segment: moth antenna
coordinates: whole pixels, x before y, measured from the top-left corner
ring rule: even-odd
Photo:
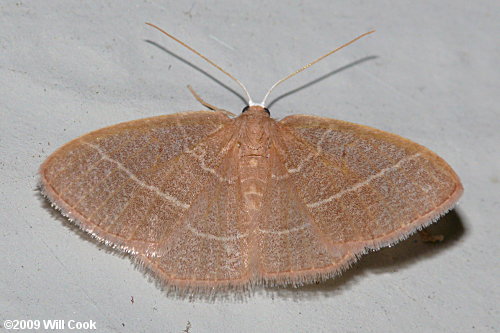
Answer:
[[[158,30],[183,46],[200,57],[207,62],[225,74],[237,83],[244,91],[247,97],[248,101],[248,105],[256,105],[252,100],[250,95],[246,87],[241,82],[228,72],[202,54],[183,42],[167,32],[155,25],[151,23],[146,22],[146,24]]]
[[[272,90],[278,85],[294,76],[308,68],[325,58],[345,47],[370,34],[375,32],[375,30],[372,30],[361,35],[346,43],[339,47],[318,58],[312,62],[304,66],[292,73],[288,75],[281,79],[271,86],[271,87],[266,94],[263,100],[259,105],[263,107],[265,107],[265,103]]]

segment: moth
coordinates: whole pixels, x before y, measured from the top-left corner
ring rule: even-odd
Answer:
[[[261,104],[254,103],[243,84],[209,59],[155,25],[149,24],[183,45],[236,81],[246,93],[249,103],[238,116],[206,103],[193,91],[196,98],[210,110],[165,115],[118,124],[86,134],[66,144],[47,158],[40,168],[41,189],[50,202],[79,227],[110,246],[127,252],[165,286],[185,290],[215,290],[250,287],[256,285],[298,285],[332,277],[351,265],[362,253],[393,244],[435,221],[453,207],[464,190],[458,176],[444,160],[428,149],[402,137],[372,128],[339,120],[306,115],[292,115],[278,121],[272,118],[265,102],[274,87],[324,58],[370,33],[364,34],[321,57],[272,85]]]

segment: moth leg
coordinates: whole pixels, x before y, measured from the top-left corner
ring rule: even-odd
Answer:
[[[419,230],[418,233],[422,242],[427,243],[435,243],[442,242],[444,239],[444,235],[440,234],[434,234],[429,231],[426,229],[421,229],[423,230]]]
[[[226,110],[222,109],[219,108],[208,103],[201,98],[194,90],[189,84],[187,87],[190,91],[196,100],[209,109],[217,112],[221,112],[227,115],[232,117],[236,117],[236,115]]]

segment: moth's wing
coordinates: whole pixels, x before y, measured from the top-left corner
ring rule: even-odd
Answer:
[[[355,260],[356,256],[366,251],[397,242],[416,230],[429,224],[453,207],[463,191],[460,181],[455,173],[447,163],[428,149],[401,137],[364,126],[331,119],[300,115],[286,117],[279,122],[275,142],[278,159],[272,169],[271,181],[273,192],[266,198],[277,203],[265,205],[261,228],[268,228],[261,236],[262,258],[266,260],[261,268],[265,280],[300,282],[335,274]],[[279,204],[285,207],[284,211],[278,211]],[[266,221],[275,221],[269,227]],[[281,250],[273,252],[273,247]]]
[[[231,119],[219,112],[201,111],[155,117],[123,123],[86,134],[68,143],[49,156],[40,169],[42,191],[65,215],[86,231],[109,244],[130,252],[153,254],[158,249],[158,243],[174,231],[177,223],[186,212],[207,180],[213,176],[210,168],[221,163],[223,157],[216,153],[211,154],[211,159],[200,164],[200,158],[193,149],[207,143],[214,152],[221,151],[231,138]]]
[[[342,265],[345,253],[337,253],[333,252],[312,217],[301,195],[298,194],[299,188],[305,184],[299,184],[287,174],[287,157],[283,150],[279,151],[275,145],[270,152],[270,174],[262,200],[256,235],[255,247],[258,253],[258,273],[259,279],[271,285],[278,284],[298,284],[311,281],[318,277],[327,275],[338,267]],[[295,138],[283,137],[279,141],[295,140]]]
[[[231,287],[244,287],[250,282],[251,270],[248,260],[249,244],[252,232],[248,216],[244,211],[239,176],[238,152],[235,143],[228,145],[228,150],[221,164],[214,171],[215,175],[207,179],[204,187],[180,221],[175,231],[166,239],[162,243],[157,256],[138,256],[139,262],[152,272],[155,277],[165,286],[169,288],[173,287],[186,291],[224,289]],[[208,153],[205,158],[209,157]]]

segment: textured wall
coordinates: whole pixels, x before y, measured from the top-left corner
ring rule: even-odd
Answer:
[[[388,332],[499,331],[498,215],[500,207],[500,117],[498,111],[499,5],[492,1],[344,1],[241,1],[154,1],[103,1],[84,3],[80,1],[3,1],[0,7],[0,246],[2,257],[0,273],[0,319],[56,319],[95,320],[98,331],[179,332],[190,326],[189,332]],[[127,120],[202,108],[184,87],[190,83],[208,102],[237,113],[245,105],[239,97],[222,86],[221,82],[240,94],[239,88],[210,66],[148,26],[144,22],[154,22],[210,57],[245,83],[257,101],[274,81],[357,35],[375,28],[377,33],[353,45],[279,87],[270,98],[272,115],[279,118],[295,113],[316,114],[364,124],[402,135],[435,151],[454,167],[464,183],[465,193],[458,208],[431,228],[445,236],[444,243],[429,245],[414,237],[396,246],[366,256],[340,278],[306,288],[261,289],[243,300],[190,301],[169,297],[144,277],[127,258],[109,253],[56,215],[36,191],[37,170],[42,161],[60,145],[89,131]]]

